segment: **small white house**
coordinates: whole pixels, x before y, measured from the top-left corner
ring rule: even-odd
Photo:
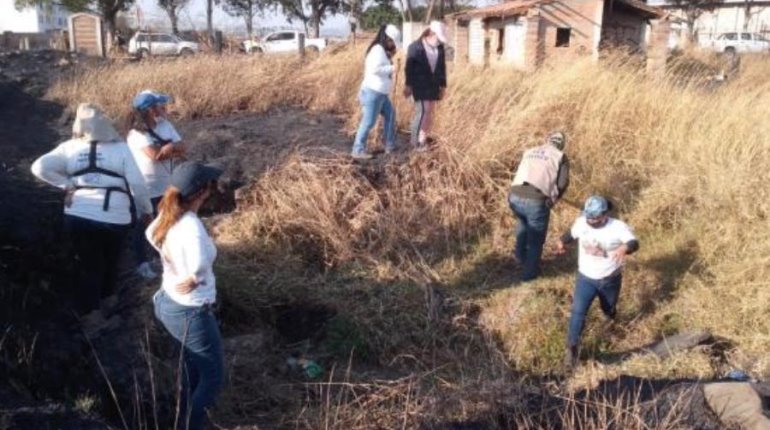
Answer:
[[[26,7],[20,10],[15,7],[15,0],[0,0],[0,33],[6,32],[23,33],[42,33],[54,30],[63,30],[67,28],[68,24],[67,20],[70,14],[63,6],[56,4],[40,5],[33,7]]]

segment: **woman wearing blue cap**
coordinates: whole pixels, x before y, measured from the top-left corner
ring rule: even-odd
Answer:
[[[165,94],[146,90],[137,94],[131,103],[133,109],[129,133],[126,140],[137,164],[143,176],[149,192],[154,211],[157,212],[157,206],[169,182],[174,165],[174,159],[184,156],[184,149],[181,141],[181,137],[173,125],[166,117],[165,106],[171,102],[171,97]],[[134,252],[137,263],[136,271],[139,275],[149,279],[154,278],[158,275],[153,271],[147,257],[144,235],[144,226],[140,226],[134,237]]]
[[[198,216],[198,211],[210,196],[222,171],[214,167],[188,161],[177,166],[170,179],[170,184],[159,205],[159,215],[147,228],[146,237],[161,256],[163,268],[161,288],[153,297],[155,316],[176,341],[181,350],[183,367],[180,371],[182,390],[180,397],[180,422],[175,424],[174,428],[193,430],[203,428],[206,408],[212,406],[221,390],[224,379],[223,353],[221,335],[212,307],[216,301],[216,281],[213,270],[213,264],[217,254],[215,245]]]
[[[613,206],[602,196],[592,196],[585,203],[583,213],[557,243],[557,254],[564,254],[567,246],[577,240],[579,245],[578,268],[567,339],[565,366],[569,369],[574,368],[579,356],[579,344],[587,312],[595,298],[599,297],[601,308],[607,318],[613,321],[616,315],[616,307],[622,283],[622,269],[626,256],[639,250],[639,243],[629,226],[623,222],[608,215]]]

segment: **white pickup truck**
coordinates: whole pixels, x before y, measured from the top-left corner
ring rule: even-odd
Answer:
[[[298,52],[299,46],[299,37],[302,32],[294,30],[279,31],[268,34],[263,39],[258,41],[250,40],[243,41],[241,45],[243,50],[248,53],[283,53]],[[305,38],[305,50],[318,53],[327,47],[327,40],[320,38]]]
[[[709,47],[716,52],[731,54],[740,53],[770,53],[770,40],[764,38],[761,34],[745,32],[727,32],[719,35],[716,39],[712,40]]]

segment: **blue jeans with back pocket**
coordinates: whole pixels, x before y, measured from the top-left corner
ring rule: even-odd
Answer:
[[[212,406],[221,390],[224,382],[224,363],[222,341],[218,325],[211,306],[185,306],[176,302],[160,290],[153,298],[155,315],[169,333],[178,343],[181,349],[182,359],[180,404],[177,428],[185,430],[198,430],[203,428],[206,408]]]
[[[386,149],[391,150],[395,148],[396,126],[395,119],[395,110],[390,100],[388,95],[366,88],[362,88],[359,94],[359,100],[362,107],[363,115],[357,132],[352,150],[352,154],[362,154],[366,152],[366,146],[369,133],[376,123],[378,115],[383,115],[383,134]]]
[[[546,201],[521,197],[510,193],[508,198],[510,207],[514,214],[518,219],[518,224],[516,230],[516,237],[515,254],[518,261],[523,266],[522,281],[528,281],[535,279],[539,274],[540,270],[539,266],[548,228],[550,216],[550,210],[546,205]]]

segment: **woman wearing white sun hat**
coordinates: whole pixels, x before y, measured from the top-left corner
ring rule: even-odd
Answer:
[[[436,103],[444,97],[447,84],[445,50],[444,45],[447,41],[445,25],[439,21],[432,21],[429,26],[416,41],[411,44],[408,49],[405,69],[406,79],[406,86],[404,90],[404,97],[413,97],[415,110],[411,126],[411,144],[419,151],[425,151],[432,140],[430,136],[432,129]]]
[[[138,215],[148,222],[152,209],[142,176],[127,146],[110,121],[96,105],[84,103],[78,106],[73,127],[73,138],[60,144],[51,151],[34,161],[31,172],[40,179],[64,191],[64,214],[65,228],[71,237],[77,273],[76,282],[70,296],[76,311],[82,315],[98,309],[101,299],[112,293],[117,281],[118,260],[125,238]]]
[[[389,97],[393,84],[393,77],[396,70],[392,60],[400,43],[400,31],[392,24],[381,26],[374,40],[368,48],[365,63],[364,77],[359,94],[359,99],[363,112],[362,118],[356,134],[351,156],[356,159],[371,159],[372,155],[366,151],[366,144],[370,130],[374,126],[379,115],[383,116],[384,139],[386,152],[390,153],[395,149],[396,127],[395,121],[396,117],[395,110]]]

